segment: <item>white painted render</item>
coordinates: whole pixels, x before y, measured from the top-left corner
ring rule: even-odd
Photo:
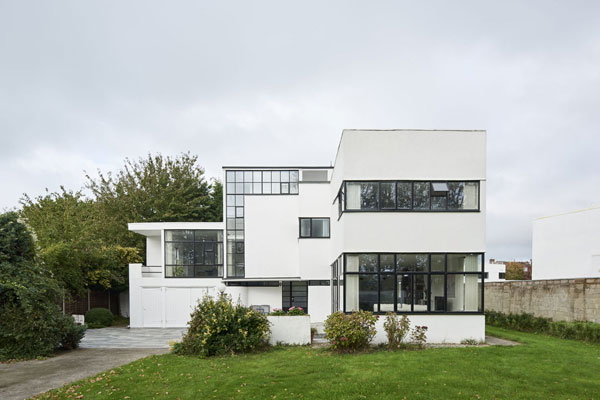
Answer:
[[[589,208],[536,219],[533,223],[532,258],[533,264],[532,279],[559,279],[593,277],[600,277],[600,206],[594,206]]]
[[[408,315],[410,323],[411,329],[415,326],[427,326],[427,343],[460,343],[464,340],[469,339],[473,339],[479,342],[485,341],[485,315]],[[372,342],[374,344],[387,343],[387,338],[383,325],[385,320],[385,316],[381,316],[376,323],[377,332]]]
[[[307,345],[311,343],[311,318],[308,316],[267,316],[270,326],[271,331],[270,342],[271,345],[281,344],[298,345]]]

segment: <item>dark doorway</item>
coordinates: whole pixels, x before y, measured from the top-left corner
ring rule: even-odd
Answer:
[[[308,282],[304,281],[290,281],[282,283],[282,306],[283,310],[287,311],[292,307],[299,307],[303,308],[306,313],[308,313]]]

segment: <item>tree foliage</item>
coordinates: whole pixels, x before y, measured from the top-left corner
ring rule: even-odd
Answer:
[[[215,182],[211,185],[204,177],[204,169],[198,165],[198,157],[188,153],[184,153],[174,158],[151,154],[136,161],[126,159],[124,167],[114,174],[98,171],[98,177],[94,179],[88,174],[86,186],[93,194],[106,228],[103,236],[118,244],[140,246],[141,237],[127,230],[127,222],[167,222],[200,221],[209,222],[222,220],[222,188],[220,182]]]
[[[103,235],[104,230],[103,226],[104,222],[95,202],[85,198],[81,192],[70,192],[61,187],[61,192],[48,194],[32,199],[26,196],[22,199],[23,208],[22,215],[36,234],[36,242],[39,248],[39,257],[43,265],[71,292],[80,293],[88,287],[121,289],[127,286],[127,263],[140,262],[139,249],[116,245]]]
[[[49,355],[58,347],[76,347],[83,336],[85,328],[76,326],[71,316],[64,316],[58,306],[62,294],[59,284],[52,276],[51,272],[39,266],[36,261],[32,237],[24,225],[18,221],[18,215],[14,212],[0,215],[0,322],[0,359],[23,358],[30,358]]]
[[[129,263],[142,262],[141,254],[145,254],[145,241],[142,236],[129,231],[127,224],[131,222],[206,221],[222,221],[222,184],[215,180],[209,183],[204,176],[204,169],[198,165],[198,157],[185,153],[173,158],[154,154],[134,161],[126,159],[123,167],[114,174],[98,171],[98,176],[94,178],[87,174],[86,189],[93,195],[89,199],[80,191],[68,191],[61,187],[61,191],[34,198],[25,195],[21,201],[23,206],[22,215],[36,235],[39,254],[44,266],[49,269],[64,286],[73,292],[80,292],[89,287],[123,290],[127,285],[127,267]]]
[[[508,280],[521,280],[525,279],[524,274],[524,272],[521,266],[517,263],[513,262],[510,262],[506,264],[506,270],[505,279]]]

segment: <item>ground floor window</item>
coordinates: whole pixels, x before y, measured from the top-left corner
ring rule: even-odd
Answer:
[[[448,253],[420,254],[406,253],[388,254],[363,253],[343,255],[344,311],[348,312],[361,310],[379,313],[394,312],[402,313],[483,312],[483,253]],[[333,299],[339,296],[332,292]],[[333,278],[339,281],[341,276]]]

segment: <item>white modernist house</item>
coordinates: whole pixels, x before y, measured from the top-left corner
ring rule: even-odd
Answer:
[[[586,209],[576,210],[556,215],[538,218],[533,223],[532,251],[533,273],[532,279],[561,279],[595,277],[600,277],[600,204]]]
[[[453,342],[468,338],[482,340],[484,336],[483,296],[485,237],[486,131],[396,130],[343,130],[334,167],[296,166],[224,166],[224,223],[131,223],[128,228],[147,237],[147,266],[130,265],[130,315],[132,327],[158,327],[185,326],[192,308],[201,296],[223,290],[237,301],[264,311],[295,306],[305,308],[313,323],[323,322],[332,311],[368,310],[380,314],[391,312],[409,315],[413,324],[429,326],[429,342]]]

